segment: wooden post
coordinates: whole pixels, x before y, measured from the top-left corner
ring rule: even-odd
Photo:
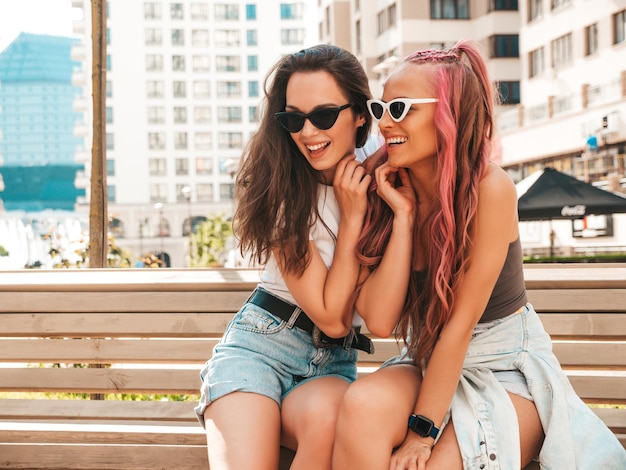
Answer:
[[[107,64],[106,43],[106,0],[91,0],[92,36],[92,85],[93,107],[93,136],[92,149],[90,206],[89,227],[89,268],[102,268],[107,267],[108,242],[107,238],[108,226],[107,201],[106,164],[106,75]]]

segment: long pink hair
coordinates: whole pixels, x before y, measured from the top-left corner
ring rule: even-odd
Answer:
[[[397,333],[407,342],[409,353],[418,366],[425,366],[443,327],[449,319],[455,298],[455,290],[470,261],[469,256],[478,203],[478,186],[485,173],[490,158],[493,123],[493,106],[494,94],[485,63],[477,44],[472,41],[461,40],[450,50],[420,50],[406,57],[405,62],[417,65],[425,65],[422,76],[438,101],[434,119],[437,130],[438,196],[435,207],[427,217],[416,221],[415,243],[421,243],[420,232],[431,237],[427,263],[428,268],[425,273],[413,272]],[[370,192],[369,211],[358,249],[361,262],[371,270],[376,270],[389,239],[393,215],[390,209],[375,193]]]

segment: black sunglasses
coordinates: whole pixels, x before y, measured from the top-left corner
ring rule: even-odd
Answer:
[[[305,119],[309,119],[312,124],[317,128],[321,130],[328,130],[334,125],[338,118],[340,112],[345,109],[349,108],[353,105],[349,103],[342,106],[321,108],[307,114],[299,112],[277,112],[274,116],[284,129],[291,133],[296,133],[301,131],[304,125]]]

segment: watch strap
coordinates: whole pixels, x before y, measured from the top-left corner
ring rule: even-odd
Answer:
[[[419,435],[423,437],[431,437],[434,439],[436,439],[440,431],[438,427],[434,425],[433,421],[421,415],[411,414],[408,421],[408,427]]]

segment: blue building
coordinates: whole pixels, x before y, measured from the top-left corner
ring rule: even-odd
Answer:
[[[73,102],[76,95],[81,93],[81,89],[72,85],[72,70],[80,64],[71,59],[71,46],[77,42],[72,38],[21,33],[0,55],[0,173],[4,182],[4,190],[0,195],[6,210],[40,211],[47,209],[73,210],[77,197],[84,195],[84,190],[75,189],[74,180],[76,172],[84,167],[75,163],[74,156],[77,147],[82,144],[82,140],[74,136],[74,127],[81,115],[73,110]]]

